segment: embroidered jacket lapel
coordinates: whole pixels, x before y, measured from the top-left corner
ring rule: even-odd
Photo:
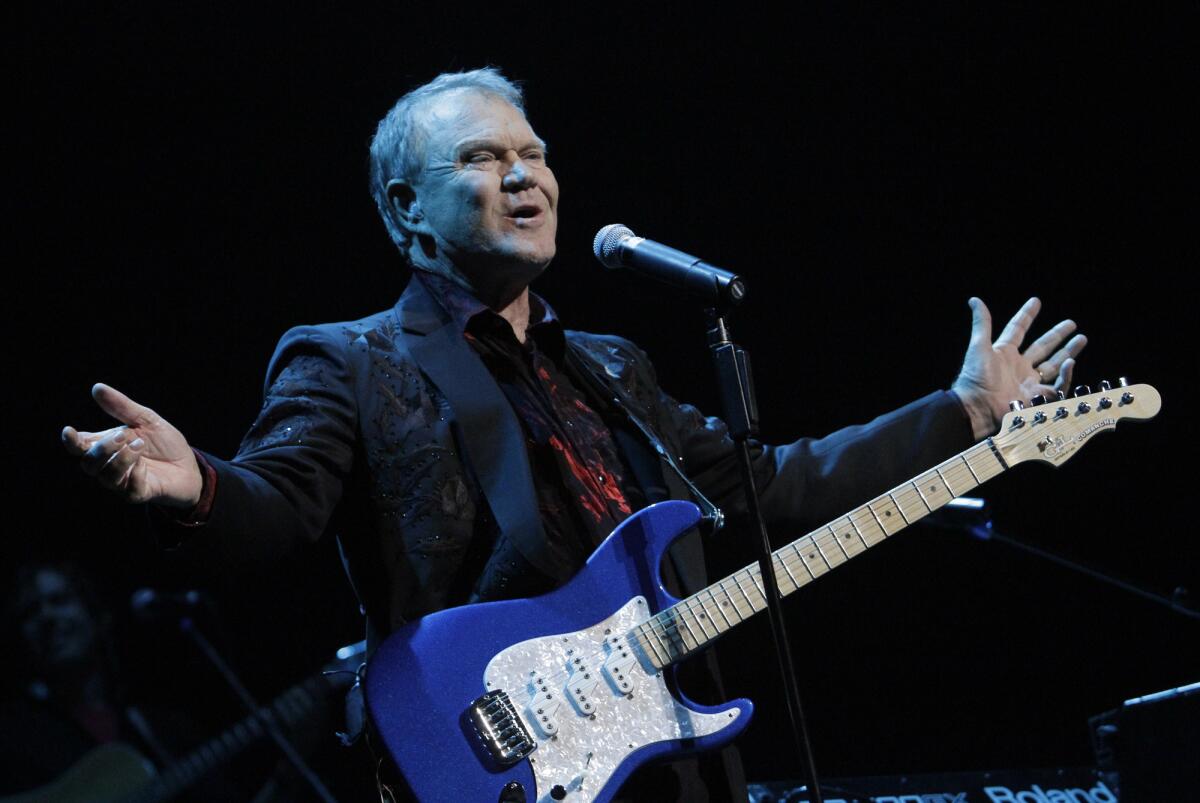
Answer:
[[[444,395],[457,421],[465,458],[473,470],[498,526],[531,564],[550,575],[554,572],[541,558],[545,541],[521,426],[503,393],[477,355],[418,281],[411,281],[396,307],[401,326],[400,337],[423,372]]]

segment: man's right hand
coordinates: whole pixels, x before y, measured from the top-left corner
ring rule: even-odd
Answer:
[[[62,432],[63,443],[68,452],[80,458],[81,467],[104,487],[114,491],[130,502],[139,503],[149,502],[191,510],[199,502],[203,485],[203,477],[194,454],[182,433],[152,410],[137,403],[115,389],[103,384],[96,384],[92,389],[93,398],[102,410],[124,425],[98,432],[81,432],[67,425]]]

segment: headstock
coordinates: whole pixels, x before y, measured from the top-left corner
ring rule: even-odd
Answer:
[[[1058,465],[1066,461],[1097,433],[1112,430],[1120,420],[1146,420],[1155,416],[1161,408],[1161,396],[1152,386],[1144,384],[1128,385],[1122,380],[1120,387],[1111,388],[1104,381],[1099,391],[1091,393],[1087,387],[1076,388],[1076,395],[1047,400],[1034,399],[1033,406],[1014,409],[1004,417],[999,433],[991,441],[1009,466],[1029,460],[1038,460]]]

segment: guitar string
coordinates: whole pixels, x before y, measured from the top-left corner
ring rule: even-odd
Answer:
[[[823,527],[773,552],[772,561],[781,589],[785,579],[791,582],[792,588],[781,595],[787,595],[943,506],[953,499],[999,475],[1006,467],[999,459],[992,439],[988,439]],[[765,597],[759,586],[761,572],[756,564],[734,574],[666,609],[633,629],[649,644],[647,633],[655,638],[667,657],[667,665],[700,648],[723,633],[719,624],[711,617],[699,595],[706,591],[715,602],[711,588],[720,588],[741,622],[745,618],[737,601],[725,586],[730,579],[751,605],[749,615],[759,612],[765,605]],[[839,540],[835,529],[844,519],[863,542],[863,547],[850,554]],[[1021,446],[1031,439],[1042,439],[1043,431],[1031,429],[1016,431],[1009,428],[1009,445]],[[936,478],[950,497],[931,504],[920,488]],[[868,543],[855,519],[856,515],[868,523],[872,518],[883,537]],[[889,533],[879,516],[879,510],[890,516],[888,500],[905,522]],[[807,550],[812,561],[819,554],[827,569],[815,573],[798,547],[802,542]],[[757,605],[746,596],[740,575],[748,574],[753,589],[764,602]],[[697,604],[718,633],[710,637],[700,618],[694,617]],[[831,547],[830,538],[843,554],[843,558],[831,562],[822,547]],[[705,636],[703,641],[697,639],[684,614],[690,614]],[[810,579],[797,582],[791,571],[792,567],[802,567]],[[677,622],[683,623],[695,646],[690,648]],[[932,495],[940,494],[936,483],[929,488]],[[848,529],[844,534],[848,542],[853,542]],[[675,640],[684,648],[681,652],[673,645]],[[917,514],[911,517],[904,512],[909,508]],[[723,614],[724,606],[717,602],[717,610]],[[657,659],[659,651],[650,643]],[[726,630],[734,625],[727,622]]]
[[[787,569],[801,567],[810,579],[795,583],[784,595],[791,593],[884,540],[960,495],[1002,472],[1003,468],[997,465],[989,444],[983,442],[816,530],[773,552],[777,581],[783,589],[783,580],[792,581]],[[695,615],[697,607],[705,613],[708,621],[716,623],[698,598],[705,590],[715,599],[712,589],[718,588],[732,606],[738,622],[728,624],[726,630],[764,609],[766,598],[759,584],[761,573],[757,564],[751,564],[648,618],[625,633],[626,639],[633,633],[648,643],[647,628],[667,657],[664,667],[701,648],[725,632],[715,623],[716,635],[710,637]],[[863,532],[854,520],[856,516],[868,521],[875,520],[875,530],[883,534],[869,533],[875,540],[850,555],[837,541],[835,527],[847,520],[861,539]],[[931,481],[936,477],[950,497],[931,509],[916,485]],[[888,533],[874,512],[873,505],[883,509],[889,500],[906,522]],[[825,569],[814,573],[797,548],[802,542],[808,549],[815,545],[827,565]],[[698,640],[689,626],[687,633],[695,646],[689,647],[678,622],[688,626],[681,614],[691,615],[705,637]],[[831,563],[820,548],[822,538],[828,548],[831,538],[844,556]],[[994,470],[976,474],[969,461],[987,455]],[[559,670],[547,679],[557,686],[575,676],[575,671]],[[918,500],[927,512],[908,520],[903,513],[906,503],[915,509]],[[746,597],[749,608],[747,613],[726,587],[731,583]],[[579,658],[586,660],[589,670],[593,661],[607,655],[601,647]],[[756,604],[746,593],[745,579],[760,601]],[[657,662],[660,652],[650,645],[653,656],[646,654]],[[671,644],[677,641],[684,649],[680,651]],[[592,683],[589,677],[589,688],[600,682]],[[779,567],[786,567],[781,576]]]
[[[938,474],[941,465],[877,498],[846,515],[773,552],[778,584],[785,589],[784,579],[792,582],[792,588],[782,593],[787,595],[887,538],[946,503],[947,499],[932,509],[916,486],[938,476],[951,498],[967,491],[1001,472],[1003,467],[996,465],[987,443],[977,446],[943,464],[947,467]],[[719,625],[714,624],[717,635],[711,637],[695,615],[697,605],[708,620],[715,622],[699,598],[699,594],[717,587],[728,597],[739,620],[762,610],[765,605],[765,597],[758,585],[762,575],[755,564],[739,571],[650,618],[635,629],[644,637],[647,626],[667,655],[669,663],[699,649],[723,633]],[[869,513],[876,523],[876,530],[884,536],[872,535],[876,540],[849,554],[837,539],[834,527],[846,519],[861,539],[862,533],[852,519],[856,516],[864,517]],[[724,586],[731,580],[744,595],[745,588],[740,576],[746,574],[762,602],[752,603],[750,613],[743,614],[741,606]],[[875,510],[886,511],[888,500],[906,522],[888,533]],[[687,619],[675,612],[691,614],[705,636],[702,642],[688,626],[694,646],[689,647],[676,620],[682,621],[687,628]],[[818,551],[810,553],[810,560],[820,553],[826,566],[825,570],[814,573],[797,548],[803,542],[807,551],[815,546]],[[978,478],[980,473],[972,469],[970,460],[986,455],[993,458],[986,477]],[[821,547],[829,547],[836,544],[844,556],[831,562]],[[794,567],[803,567],[809,579],[795,582],[790,570]],[[903,512],[906,506],[919,514],[909,519]],[[678,641],[684,648],[682,652],[673,646],[673,641]],[[965,486],[957,493],[951,488],[958,485]],[[786,553],[789,549],[795,554],[789,557]],[[916,504],[919,499],[924,512]]]
[[[790,594],[943,506],[952,499],[1001,474],[1006,467],[998,462],[992,439],[988,439],[833,521],[773,552],[772,561],[781,588],[785,578],[792,583],[792,589],[782,594]],[[699,598],[705,591],[725,620],[727,630],[765,608],[765,596],[759,586],[762,571],[753,563],[650,617],[624,633],[626,638],[633,634],[648,643],[657,660],[658,651],[647,637],[647,629],[666,653],[664,667],[701,648],[724,632]],[[886,510],[888,500],[905,521],[889,534],[874,509]],[[688,632],[696,646],[689,648],[677,621],[688,622],[681,615],[685,612],[692,615],[704,636],[702,643],[688,626]],[[843,533],[851,544],[851,529],[864,545],[850,554],[837,538],[836,528],[845,520],[852,528]],[[931,504],[919,487],[937,479],[949,497]],[[809,559],[819,553],[827,565],[824,571],[814,572],[798,547],[803,543],[806,549],[817,547]],[[1043,432],[1031,429],[1008,433],[1011,445],[1019,445],[1035,437],[1040,440]],[[713,588],[719,588],[739,622],[729,622]],[[870,533],[874,541],[868,542],[856,517],[867,523],[874,519],[876,529],[883,537]],[[830,546],[830,538],[844,555],[831,564],[821,545]],[[716,636],[710,636],[695,614],[697,604],[716,631]],[[728,588],[730,582],[747,600],[750,609],[746,614]],[[757,606],[750,598],[740,577],[743,573],[749,578],[750,586],[762,601]],[[803,568],[809,579],[797,582],[790,572],[791,568]],[[550,679],[556,682],[568,679],[572,673],[558,671]],[[584,656],[589,662],[605,655],[602,648]],[[685,648],[682,653],[670,646],[672,636]],[[909,506],[918,513],[911,519],[903,512]],[[931,494],[941,494],[936,483],[930,487]]]

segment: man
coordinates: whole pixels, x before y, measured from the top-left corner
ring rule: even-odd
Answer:
[[[663,394],[644,354],[626,340],[563,330],[550,308],[527,289],[554,257],[559,190],[544,145],[526,121],[520,91],[493,69],[440,77],[404,96],[381,123],[371,149],[371,188],[391,236],[415,272],[396,308],[356,322],[293,329],[283,337],[268,370],[264,407],[232,463],[192,450],[183,435],[160,416],[103,384],[92,389],[98,405],[124,425],[97,433],[63,430],[64,444],[99,482],[130,500],[173,509],[186,547],[269,552],[286,540],[337,531],[363,605],[380,636],[427,612],[463,602],[538,594],[567,581],[603,536],[634,509],[667,498],[690,498],[736,512],[740,506],[736,465],[724,425]],[[1065,388],[1085,339],[1065,320],[1021,352],[1020,345],[1039,308],[1035,298],[1025,305],[993,345],[988,309],[972,298],[974,323],[964,367],[951,392],[936,392],[868,425],[780,447],[755,446],[754,457],[765,515],[777,525],[829,519],[993,432],[1010,400]],[[690,591],[706,582],[698,535],[683,538],[664,565],[670,583]],[[718,794],[706,765],[676,772],[677,798],[695,800]],[[739,774],[729,757],[718,773]]]

